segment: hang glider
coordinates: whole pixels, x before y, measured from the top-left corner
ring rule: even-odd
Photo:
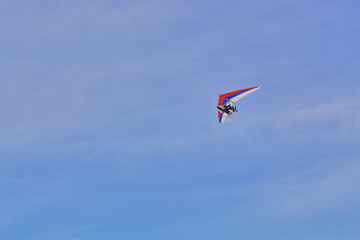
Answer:
[[[218,106],[214,108],[216,108],[218,112],[219,123],[223,123],[226,119],[230,121],[229,116],[233,114],[236,115],[237,110],[235,105],[233,104],[235,103],[247,95],[259,89],[261,87],[255,86],[257,87],[253,87],[234,91],[219,95],[219,99]]]

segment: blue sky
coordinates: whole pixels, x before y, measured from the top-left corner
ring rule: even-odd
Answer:
[[[300,1],[296,0],[246,1],[85,1],[2,0],[0,11],[1,32],[0,114],[0,231],[2,238],[9,240],[171,239],[328,240],[358,239],[360,235],[360,147],[360,50],[359,1]],[[214,108],[220,93],[260,85],[261,89],[238,103],[239,116],[220,126]]]

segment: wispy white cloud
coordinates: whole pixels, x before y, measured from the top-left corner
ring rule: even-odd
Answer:
[[[360,117],[360,113],[358,110],[360,107],[360,96],[345,96],[342,98],[336,98],[327,102],[319,103],[309,106],[303,106],[296,109],[280,113],[275,119],[269,120],[280,130],[289,130],[289,128],[296,128],[298,133],[305,133],[309,130],[321,133],[321,136],[336,138],[342,138],[344,139],[354,137],[358,137],[360,129],[358,128],[358,124]]]
[[[193,131],[176,137],[157,135],[148,140],[142,139],[145,145],[153,146],[172,147],[185,147],[197,146],[209,142],[223,141],[231,136],[243,142],[247,142],[257,136],[261,136],[276,142],[291,141],[299,144],[312,142],[314,143],[325,142],[332,143],[340,141],[351,141],[358,138],[360,134],[359,121],[360,123],[360,105],[359,96],[348,96],[341,99],[333,100],[312,105],[302,105],[284,109],[282,106],[277,107],[273,102],[261,102],[257,101],[251,105],[259,105],[251,109],[246,108],[240,111],[247,112],[244,114],[240,113],[239,117],[234,117],[232,122],[227,122],[221,125],[215,124],[217,119],[215,113],[211,115],[199,115],[199,125],[201,121],[207,126],[208,131]],[[247,101],[256,100],[255,97],[243,101]],[[187,123],[192,125],[190,118]],[[282,99],[287,99],[285,94]]]
[[[360,169],[360,165],[354,157],[343,156],[345,158],[333,159],[326,159],[326,161],[321,161],[321,164],[314,166],[310,169],[293,174],[289,174],[278,178],[262,185],[258,188],[259,192],[260,204],[265,208],[263,210],[274,216],[271,218],[277,218],[281,219],[295,216],[302,217],[310,217],[314,214],[325,213],[330,211],[353,208],[355,203],[350,199],[357,198],[360,194],[360,178],[358,173]]]

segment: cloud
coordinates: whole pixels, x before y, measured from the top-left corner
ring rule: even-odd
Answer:
[[[277,143],[286,141],[297,142],[297,144],[321,143],[328,143],[352,141],[360,136],[360,130],[359,126],[360,120],[360,101],[359,96],[348,96],[341,99],[327,101],[310,105],[305,104],[284,108],[284,106],[278,106],[270,100],[269,102],[253,101],[251,103],[252,108],[248,108],[250,100],[257,100],[253,95],[253,99],[245,99],[247,106],[240,108],[240,112],[238,117],[233,117],[233,122],[226,122],[221,125],[217,124],[216,114],[206,114],[203,119],[200,113],[198,120],[187,120],[188,124],[199,125],[197,130],[174,136],[167,134],[167,136],[156,136],[152,138],[146,143],[154,146],[183,147],[188,147],[206,144],[209,142],[221,142],[229,138],[236,139],[243,144],[249,144],[250,139],[257,139],[258,144],[261,145],[263,140],[267,142],[270,138],[272,143]],[[201,126],[206,125],[207,130],[203,132]],[[281,99],[285,100],[288,95],[284,94]],[[285,147],[282,143],[281,148]],[[235,143],[227,143],[231,145]]]
[[[269,182],[259,185],[258,190],[260,191],[259,198],[268,213],[275,218],[286,218],[296,216],[309,217],[315,214],[330,212],[345,209],[350,209],[358,203],[352,201],[360,195],[360,186],[359,188],[360,177],[358,173],[360,170],[360,165],[354,157],[343,156],[345,158],[333,159],[327,159],[307,170],[299,170],[297,173],[287,174]]]
[[[288,112],[282,116],[282,119],[278,119],[279,124],[294,125],[300,132],[309,129],[315,131],[318,129],[324,131],[322,136],[331,136],[334,138],[340,138],[345,139],[359,136],[360,128],[357,126],[360,119],[360,112],[356,109],[360,109],[360,96],[356,96],[353,96],[341,98],[323,103],[299,108],[293,111]],[[326,131],[332,134],[324,133]]]

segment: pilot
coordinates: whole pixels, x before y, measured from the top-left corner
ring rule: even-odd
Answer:
[[[228,112],[229,114],[230,110],[233,112],[235,112],[235,109],[232,105],[228,104],[230,105],[226,105],[225,109],[227,114]]]
[[[224,109],[224,112],[228,114],[230,113],[231,106],[230,105],[226,105]]]

